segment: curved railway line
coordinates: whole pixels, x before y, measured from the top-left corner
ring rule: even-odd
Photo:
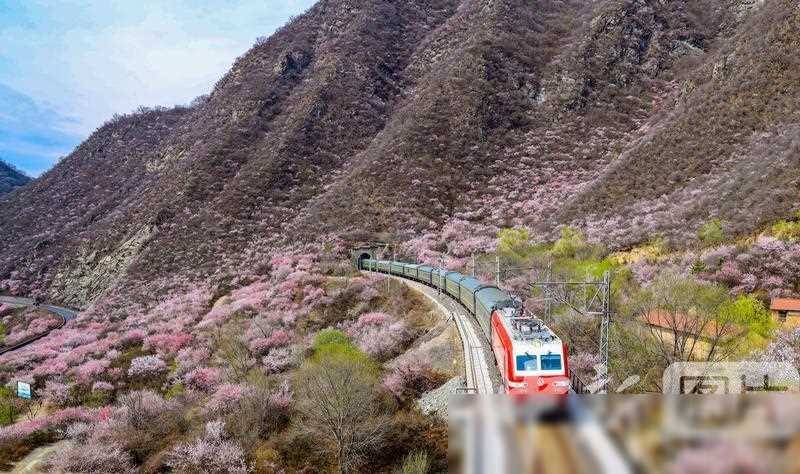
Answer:
[[[499,377],[493,360],[487,361],[487,347],[482,341],[471,321],[471,316],[461,305],[457,303],[449,296],[423,284],[398,276],[381,274],[402,283],[422,294],[444,313],[452,317],[461,340],[464,357],[466,386],[465,393],[490,394],[495,393],[493,378]]]
[[[0,347],[0,355],[20,349],[47,336],[54,330],[62,328],[67,322],[76,318],[78,313],[76,310],[47,304],[40,304],[38,307],[47,311],[59,317],[59,324],[45,332],[36,335],[30,336],[10,346]],[[0,296],[0,304],[12,307],[33,307],[37,306],[33,299],[29,298]]]
[[[465,430],[465,472],[469,474],[525,472],[535,473],[568,472],[572,473],[593,472],[620,474],[629,474],[631,470],[626,460],[605,431],[595,416],[573,390],[568,396],[566,408],[570,422],[556,425],[517,426],[519,420],[503,415],[491,397],[482,397],[483,401],[474,402],[473,409],[464,411],[456,409],[453,420]],[[500,374],[487,348],[488,342],[481,338],[473,323],[474,316],[457,300],[443,291],[405,277],[381,271],[373,271],[358,265],[363,273],[377,274],[401,282],[426,296],[442,311],[453,318],[462,342],[465,365],[466,391],[486,396],[496,393],[492,372]],[[540,449],[527,452],[524,448],[537,445]],[[523,451],[530,455],[521,465]]]

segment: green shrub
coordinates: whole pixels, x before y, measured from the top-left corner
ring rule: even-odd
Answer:
[[[779,221],[772,226],[769,233],[773,236],[781,240],[792,242],[800,241],[800,213],[798,213],[797,220],[788,221],[784,220]]]
[[[83,401],[83,405],[96,408],[102,407],[109,404],[112,400],[112,394],[109,392],[101,390],[95,390],[86,395]]]
[[[632,248],[628,251],[624,251],[615,253],[615,259],[622,263],[630,263],[638,261],[653,262],[657,262],[659,258],[667,254],[669,250],[669,243],[664,237],[657,235],[645,242]]]
[[[359,349],[349,338],[345,333],[339,330],[331,329],[322,330],[316,337],[312,348],[313,352],[308,361],[311,365],[318,365],[328,360],[335,361],[360,367],[365,373],[371,376],[376,376],[380,369],[379,365],[368,355]]]
[[[561,229],[561,236],[554,244],[552,250],[552,254],[557,257],[564,258],[575,258],[581,250],[585,250],[588,246],[582,233],[575,228],[567,226]]]
[[[180,383],[177,383],[169,387],[165,393],[165,399],[170,400],[178,397],[182,395],[185,391],[184,385]]]
[[[529,231],[523,228],[506,228],[500,230],[498,234],[498,239],[497,252],[504,257],[518,262],[527,259],[531,254],[534,247],[531,243],[531,237]]]
[[[750,334],[756,335],[765,338],[769,337],[775,329],[775,324],[768,309],[764,305],[761,300],[754,295],[740,295],[734,299],[727,301],[721,305],[719,312],[721,321],[730,321],[739,326],[746,329]]]
[[[593,259],[576,261],[573,266],[573,272],[578,279],[592,279],[597,280],[602,278],[605,272],[614,272],[619,266],[616,262],[609,258],[605,258],[601,259]]]
[[[418,451],[410,454],[405,457],[401,466],[397,474],[427,474],[430,469],[430,461],[427,453]]]
[[[713,219],[702,226],[698,232],[698,238],[703,245],[708,246],[717,245],[723,243],[726,238],[722,221],[718,219]]]
[[[326,329],[321,331],[316,335],[312,349],[316,352],[322,349],[326,346],[333,345],[338,345],[343,346],[352,345],[352,343],[347,335],[343,331],[332,329]]]
[[[13,389],[5,386],[0,386],[0,426],[5,426],[13,424],[19,411],[16,402],[17,400]]]

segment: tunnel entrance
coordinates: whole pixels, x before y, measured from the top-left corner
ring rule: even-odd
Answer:
[[[363,253],[359,256],[358,261],[358,266],[359,270],[364,268],[363,263],[364,260],[370,259],[373,257],[368,253]]]
[[[376,259],[376,252],[378,249],[378,247],[370,245],[363,245],[355,248],[351,250],[352,264],[359,270],[363,270],[363,261],[369,259]]]

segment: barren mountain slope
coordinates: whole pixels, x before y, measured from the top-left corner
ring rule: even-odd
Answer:
[[[17,188],[26,184],[30,181],[30,178],[25,175],[6,163],[0,160],[0,195],[6,194]]]

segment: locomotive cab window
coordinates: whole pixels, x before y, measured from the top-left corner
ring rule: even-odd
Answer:
[[[562,366],[561,360],[561,356],[558,354],[548,354],[541,356],[541,370],[561,370]]]
[[[537,357],[534,355],[530,355],[527,354],[523,355],[516,355],[516,371],[533,371],[537,370]]]

